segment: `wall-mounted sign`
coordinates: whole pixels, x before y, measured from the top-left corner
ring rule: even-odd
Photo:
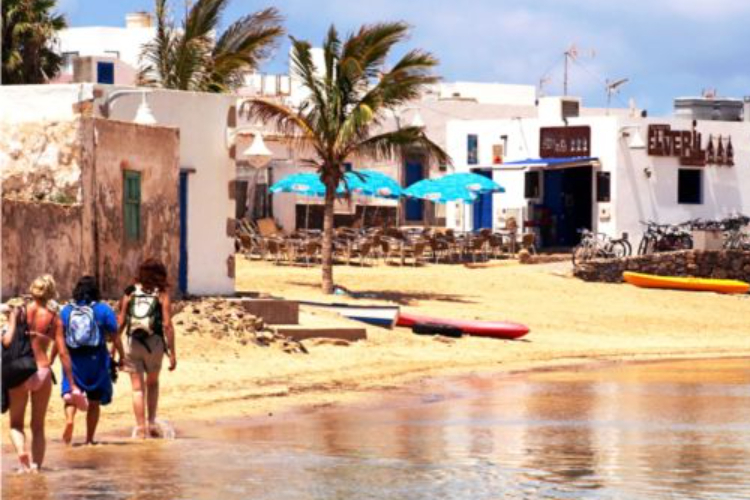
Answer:
[[[648,155],[652,156],[673,157],[679,158],[680,164],[686,166],[702,166],[711,165],[734,166],[734,151],[730,136],[725,137],[719,136],[717,140],[710,136],[706,148],[703,147],[702,136],[693,125],[692,130],[672,130],[669,124],[653,124],[648,126]]]
[[[492,147],[492,160],[493,164],[502,164],[504,155],[504,149],[502,144],[494,144]]]
[[[588,126],[573,126],[569,127],[546,127],[540,129],[540,158],[560,158],[589,157],[591,152],[590,144],[591,142],[591,128]]]

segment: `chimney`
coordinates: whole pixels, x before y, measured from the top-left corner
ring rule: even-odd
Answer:
[[[126,28],[130,29],[133,28],[151,28],[153,25],[152,16],[150,13],[143,11],[126,14]]]

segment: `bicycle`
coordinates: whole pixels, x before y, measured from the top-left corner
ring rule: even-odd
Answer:
[[[573,265],[577,266],[581,263],[596,258],[621,258],[626,257],[632,254],[632,247],[629,241],[627,233],[620,238],[612,238],[603,233],[594,233],[586,229],[582,229],[578,231],[581,235],[581,242],[577,246],[573,248],[571,256]]]
[[[638,255],[648,255],[654,253],[684,250],[688,250],[693,248],[693,242],[692,235],[689,228],[692,228],[693,222],[672,225],[668,224],[659,224],[652,221],[645,222],[641,221],[641,224],[646,225],[646,230],[643,235],[638,250]]]

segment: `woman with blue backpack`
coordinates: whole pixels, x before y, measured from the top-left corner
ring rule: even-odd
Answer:
[[[107,348],[107,340],[113,341],[121,361],[124,355],[122,345],[117,334],[118,330],[117,318],[112,308],[100,300],[100,292],[94,277],[84,276],[77,283],[73,292],[73,300],[61,310],[61,314],[64,330],[65,343],[70,356],[72,367],[73,385],[65,373],[62,379],[62,394],[65,405],[66,423],[63,435],[64,444],[71,444],[73,436],[76,411],[85,411],[87,415],[86,445],[96,444],[94,439],[100,416],[100,407],[108,405],[112,401],[113,387],[111,375],[113,363]]]

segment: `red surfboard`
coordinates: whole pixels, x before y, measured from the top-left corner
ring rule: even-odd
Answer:
[[[408,327],[412,327],[416,325],[432,325],[450,327],[458,329],[465,334],[474,336],[504,339],[517,339],[522,337],[529,333],[529,328],[521,324],[509,322],[482,321],[476,320],[462,320],[432,317],[408,313],[406,312],[400,312],[397,321],[397,326]]]

